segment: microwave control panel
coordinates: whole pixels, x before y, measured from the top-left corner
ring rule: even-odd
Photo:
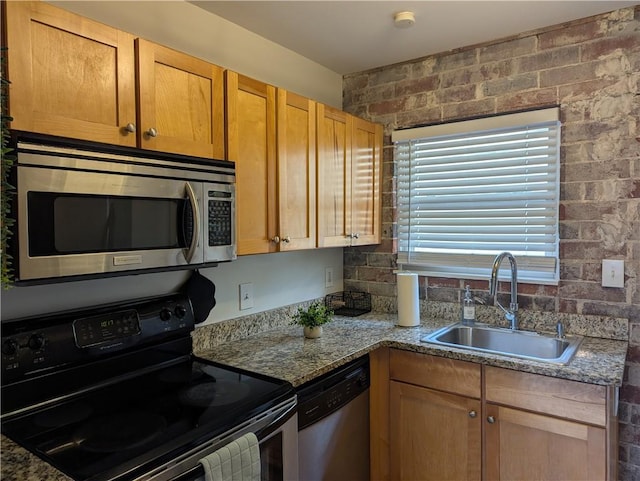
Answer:
[[[233,204],[233,193],[224,191],[210,190],[208,193],[208,246],[228,246],[232,244],[233,232],[233,217],[234,213]]]

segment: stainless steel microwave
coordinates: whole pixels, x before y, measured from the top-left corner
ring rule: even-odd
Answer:
[[[16,142],[17,234],[17,278],[21,281],[92,275],[111,275],[146,269],[162,270],[198,267],[236,259],[235,218],[235,163],[227,161],[159,154],[154,152],[84,143],[78,146],[62,142],[42,142],[20,139]]]

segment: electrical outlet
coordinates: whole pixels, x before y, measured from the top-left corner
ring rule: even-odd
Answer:
[[[326,268],[325,269],[325,288],[330,288],[334,286],[334,272],[333,267],[328,267]]]
[[[254,307],[254,300],[253,283],[245,283],[239,285],[239,298],[240,310],[244,310],[249,309]]]
[[[602,287],[609,287],[624,288],[624,260],[602,260]]]

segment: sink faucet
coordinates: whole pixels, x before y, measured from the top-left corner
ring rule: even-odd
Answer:
[[[516,261],[512,254],[508,252],[503,252],[494,259],[490,281],[490,294],[494,299],[494,304],[504,311],[506,319],[510,322],[510,326],[513,331],[518,329],[517,311],[518,309],[517,296],[517,266]],[[505,309],[499,302],[497,298],[498,273],[500,265],[504,258],[508,258],[511,269],[511,296],[509,310]]]

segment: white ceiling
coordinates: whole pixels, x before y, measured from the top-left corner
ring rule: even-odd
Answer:
[[[561,1],[549,0],[527,1],[469,1],[447,0],[412,1],[408,0],[380,1],[253,1],[237,0],[233,1],[195,0],[191,2],[204,9],[302,55],[340,74],[346,74],[401,62],[457,48],[502,38],[520,33],[634,5],[638,1]],[[395,28],[393,21],[394,13],[409,10],[415,13],[416,24],[408,29]]]

